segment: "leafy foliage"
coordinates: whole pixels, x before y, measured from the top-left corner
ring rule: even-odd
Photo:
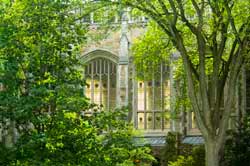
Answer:
[[[193,164],[194,162],[192,157],[190,156],[186,157],[182,156],[178,156],[177,161],[173,162],[170,162],[170,166],[193,166]]]
[[[150,22],[147,27],[147,30],[145,34],[136,40],[132,47],[133,55],[133,63],[135,64],[137,72],[137,79],[144,80],[151,80],[153,76],[156,79],[160,77],[158,73],[162,72],[160,68],[162,63],[168,67],[168,68],[172,68],[173,72],[172,79],[174,80],[172,83],[176,91],[175,96],[175,100],[172,100],[171,104],[173,109],[172,115],[171,113],[172,118],[176,117],[181,111],[189,111],[191,107],[190,101],[188,97],[187,87],[186,76],[183,66],[182,59],[179,57],[174,57],[172,52],[176,51],[171,43],[169,38],[154,22]]]
[[[83,25],[76,24],[75,17],[70,11],[76,7],[74,3],[70,3],[66,4],[59,1],[51,1],[43,0],[41,1],[15,1],[6,8],[3,18],[1,21],[2,28],[1,35],[3,40],[0,49],[0,58],[3,66],[0,79],[1,83],[5,89],[0,93],[1,105],[1,116],[5,119],[15,120],[17,125],[28,125],[31,121],[35,126],[35,128],[42,128],[42,119],[41,115],[56,111],[63,108],[66,101],[72,103],[71,107],[78,107],[76,108],[66,108],[76,111],[85,108],[87,100],[83,96],[81,92],[84,82],[79,70],[77,68],[80,64],[77,58],[80,44],[85,40],[84,35],[86,31]],[[75,98],[80,96],[83,97],[78,100]]]
[[[163,163],[170,166],[204,166],[205,164],[205,150],[203,145],[198,145],[192,146],[194,145],[185,144],[181,143],[181,139],[182,139],[181,135],[179,133],[169,132],[166,138],[166,145],[163,150],[162,155]]]
[[[246,0],[192,0],[188,1],[176,0],[153,0],[149,1],[133,0],[121,0],[117,1],[109,0],[100,0],[99,3],[108,3],[116,5],[120,5],[137,9],[143,12],[154,21],[171,41],[173,46],[179,51],[182,58],[187,81],[189,98],[191,102],[196,119],[197,124],[205,140],[207,147],[206,166],[212,165],[219,166],[220,151],[224,148],[226,131],[228,127],[230,115],[233,109],[233,99],[236,92],[235,88],[239,72],[246,59],[249,54],[249,39],[250,24],[249,19],[250,17],[248,8],[250,1]],[[147,64],[152,70],[152,64]],[[145,65],[141,65],[143,69]],[[221,110],[222,106],[225,109]]]
[[[86,38],[87,26],[78,22],[78,19],[82,16],[78,14],[79,7],[83,5],[83,1],[60,1],[42,0],[38,1],[32,0],[18,0],[6,2],[4,7],[0,7],[1,12],[0,45],[0,60],[1,66],[0,83],[4,86],[0,93],[0,109],[1,123],[7,133],[4,137],[10,135],[14,138],[14,130],[18,129],[19,137],[15,145],[10,148],[5,147],[5,140],[1,144],[1,151],[5,151],[0,161],[1,165],[49,165],[87,165],[85,166],[100,165],[133,165],[133,160],[145,160],[149,161],[153,160],[149,148],[137,147],[133,144],[133,133],[132,126],[126,122],[124,112],[117,110],[113,112],[99,112],[95,105],[89,104],[88,100],[83,94],[83,87],[85,84],[81,69],[82,66],[79,60],[79,53],[81,45],[85,42]],[[91,116],[82,116],[83,112],[90,109],[95,110],[95,113]]]
[[[170,42],[168,38],[164,33],[155,23],[151,22],[150,22],[147,29],[146,33],[141,37],[137,39],[133,45],[133,63],[135,64],[137,72],[137,77],[142,80],[147,79],[145,80],[149,80],[153,78],[153,74],[155,78],[160,77],[156,73],[161,71],[160,67],[163,62],[163,64],[167,64],[169,63],[171,46]]]
[[[135,159],[136,160],[150,162],[154,160],[150,153],[150,149],[146,147],[136,147],[133,143],[133,130],[131,125],[127,123],[123,118],[127,115],[122,111],[117,110],[114,112],[102,112],[96,113],[92,116],[88,117],[82,117],[77,114],[78,113],[65,111],[61,112],[57,112],[49,117],[46,123],[46,131],[38,133],[36,130],[31,130],[29,134],[26,134],[19,138],[15,148],[7,150],[13,154],[10,156],[4,155],[1,161],[5,165],[64,165],[83,165],[90,166],[95,165],[100,166],[121,165],[133,165]]]
[[[230,166],[232,165],[237,166],[248,165],[250,162],[249,155],[250,157],[250,119],[248,116],[244,121],[242,125],[240,125],[237,131],[232,132],[229,136],[229,138],[226,143],[225,149],[225,153],[224,160],[222,161],[225,165],[226,166]]]
[[[192,153],[191,155],[193,158],[194,162],[193,166],[205,166],[205,150],[204,145],[200,145],[198,146],[197,146],[192,149]]]
[[[213,165],[218,166],[221,155],[225,142],[226,131],[228,127],[230,115],[233,109],[233,97],[235,94],[236,81],[240,70],[246,59],[249,55],[249,43],[250,39],[249,34],[250,29],[249,0],[224,0],[226,1],[196,0],[185,1],[177,0],[153,0],[151,1],[127,0],[118,1],[125,6],[129,6],[140,10],[153,19],[163,31],[170,39],[174,47],[179,51],[183,61],[187,81],[189,98],[192,104],[193,110],[195,114],[197,124],[205,140],[207,156],[206,166]],[[225,109],[221,110],[222,106]]]
[[[165,163],[169,163],[171,161],[175,161],[177,159],[178,153],[178,149],[177,145],[178,139],[178,133],[175,133],[169,132],[166,138],[166,144],[163,151],[162,156],[163,159]]]

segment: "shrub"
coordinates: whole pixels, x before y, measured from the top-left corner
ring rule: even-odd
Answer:
[[[177,160],[175,162],[171,162],[170,160],[169,165],[170,166],[194,166],[194,160],[192,156],[185,157],[183,156],[178,156]]]
[[[191,155],[194,161],[193,166],[205,166],[205,150],[204,145],[200,145],[198,146],[194,146],[192,150],[192,154]]]
[[[181,141],[181,136],[179,133],[169,132],[166,139],[166,145],[164,149],[162,154],[162,158],[164,163],[169,166],[169,163],[173,163],[177,162],[178,163],[182,162],[183,157],[186,159],[187,158],[192,158],[193,162],[192,161],[192,166],[205,166],[205,150],[203,145],[194,146],[187,144],[182,144]],[[187,161],[189,163],[190,163],[188,159]],[[184,160],[183,160],[184,163],[186,161]]]
[[[239,126],[238,130],[231,132],[231,134],[229,134],[229,137],[226,143],[225,150],[224,159],[222,160],[222,164],[226,166],[244,166],[249,165],[250,161],[250,117],[247,117],[243,122],[242,124],[239,124]]]
[[[125,115],[124,111],[118,110],[112,112],[102,112],[94,114],[92,117],[82,117],[78,114],[74,112],[60,111],[48,117],[44,132],[39,132],[33,128],[30,132],[22,135],[13,149],[7,149],[12,154],[7,158],[1,158],[0,165],[19,165],[23,166],[27,165],[54,166],[74,166],[78,165],[91,166],[110,166],[112,165],[127,166],[136,160],[150,162],[155,159],[150,155],[151,151],[150,148],[144,147],[136,147],[133,142],[133,128],[127,121],[123,120]]]
[[[178,138],[176,137],[178,137],[178,133],[170,132],[169,132],[166,138],[166,144],[163,150],[162,154],[162,158],[164,161],[164,163],[169,163],[169,161],[175,161],[177,159],[178,155],[177,142]]]

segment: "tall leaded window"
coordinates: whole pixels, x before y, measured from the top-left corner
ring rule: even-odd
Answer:
[[[136,119],[135,121],[137,129],[152,130],[162,130],[170,128],[170,82],[168,78],[168,71],[169,69],[165,62],[159,62],[156,67],[155,65],[150,69],[146,71],[141,70],[137,71],[137,84],[136,89],[137,101],[136,108],[137,106],[136,113]]]
[[[105,58],[96,58],[86,63],[85,70],[85,77],[87,85],[86,86],[85,90],[85,94],[91,101],[91,103],[94,103],[98,105],[103,109],[105,110],[109,110],[115,108],[116,104],[116,85],[117,77],[116,79],[117,69],[117,64]]]

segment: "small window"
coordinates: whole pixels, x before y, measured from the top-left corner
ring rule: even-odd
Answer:
[[[149,87],[152,86],[152,82],[148,82],[148,85]]]
[[[143,120],[142,116],[141,118],[140,116],[139,121],[142,122]]]
[[[90,85],[88,84],[86,85],[89,90],[90,86]]]
[[[141,81],[139,84],[140,89],[141,87],[142,89],[143,84]]]

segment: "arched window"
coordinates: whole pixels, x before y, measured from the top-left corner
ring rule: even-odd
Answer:
[[[112,54],[105,51],[99,51],[101,50],[92,52],[84,57],[85,68],[84,71],[84,76],[87,84],[85,88],[85,95],[90,99],[91,103],[95,103],[95,104],[99,105],[102,110],[110,110],[115,108],[116,106],[117,74],[117,66],[116,59],[111,60],[113,55]]]

